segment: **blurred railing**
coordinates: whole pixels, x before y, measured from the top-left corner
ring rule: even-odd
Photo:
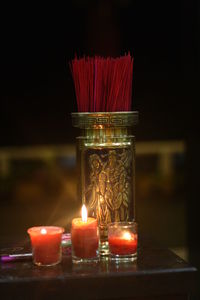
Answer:
[[[22,147],[8,147],[0,148],[0,176],[7,176],[10,171],[10,164],[11,160],[34,160],[39,159],[43,161],[48,161],[49,159],[53,159],[57,157],[65,157],[70,161],[75,164],[75,154],[76,148],[74,144],[69,144],[65,145],[60,145],[58,146],[54,145]],[[185,152],[186,148],[184,141],[172,141],[154,141],[136,142],[136,156],[157,155],[158,157],[158,163],[157,167],[161,174],[166,175],[171,175],[173,172],[173,163],[172,159],[174,154],[182,154]]]

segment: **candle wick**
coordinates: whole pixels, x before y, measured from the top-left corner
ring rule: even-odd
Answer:
[[[47,232],[48,231],[44,228],[41,229],[41,234],[45,235]]]

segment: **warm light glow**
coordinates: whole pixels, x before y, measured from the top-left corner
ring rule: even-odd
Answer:
[[[83,222],[87,222],[87,209],[85,205],[86,204],[83,204],[82,209],[82,220]]]
[[[130,240],[131,240],[132,236],[131,236],[130,232],[124,232],[123,235],[123,239]]]
[[[48,231],[44,228],[41,229],[41,234],[45,235],[47,232]]]

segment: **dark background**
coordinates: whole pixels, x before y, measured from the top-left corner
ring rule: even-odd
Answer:
[[[114,1],[67,1],[63,7],[54,4],[44,7],[40,5],[22,4],[10,5],[1,8],[0,65],[0,146],[22,146],[44,144],[63,144],[75,142],[75,133],[71,123],[70,113],[77,110],[74,89],[68,63],[73,58],[75,53],[79,56],[96,54],[103,55],[118,56],[130,51],[134,58],[133,99],[133,110],[139,110],[140,116],[140,122],[137,132],[137,140],[184,140],[186,144],[186,178],[185,193],[187,197],[188,231],[188,240],[190,260],[195,266],[200,266],[199,255],[199,189],[200,152],[199,135],[199,112],[198,108],[199,96],[199,46],[199,8],[197,0],[171,1],[143,1],[118,0]]]
[[[73,140],[73,133],[71,126],[70,112],[77,110],[73,84],[68,63],[75,55],[91,55],[95,54],[117,56],[122,55],[129,50],[134,57],[133,104],[133,109],[140,110],[140,125],[138,129],[137,139],[177,139],[186,138],[197,130],[198,116],[195,117],[197,94],[197,59],[198,45],[197,16],[198,12],[197,2],[188,0],[182,1],[124,1],[67,1],[66,7],[51,6],[43,7],[35,5],[11,6],[2,9],[0,72],[1,80],[1,111],[0,142],[1,146],[65,143]]]

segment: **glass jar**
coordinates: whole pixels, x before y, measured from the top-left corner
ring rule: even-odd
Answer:
[[[81,136],[77,137],[77,155],[78,177],[78,197],[87,207],[89,215],[97,218],[100,236],[100,245],[99,249],[100,255],[109,255],[107,224],[111,222],[128,221],[134,220],[135,214],[135,139],[133,134],[133,130],[138,121],[138,111],[131,111],[129,112],[112,112],[78,113],[72,113],[72,122],[74,127],[80,128],[81,132]]]

